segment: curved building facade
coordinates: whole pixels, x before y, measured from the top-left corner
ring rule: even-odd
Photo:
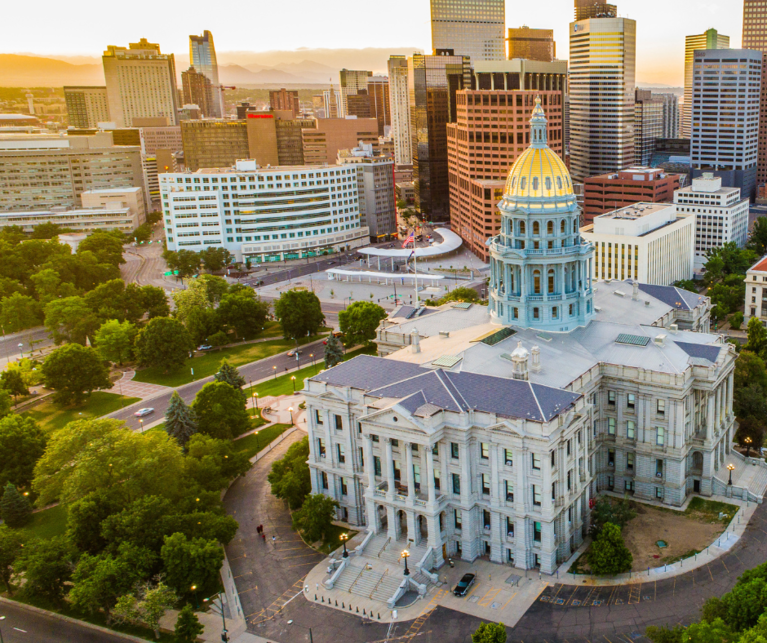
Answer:
[[[570,175],[562,160],[547,144],[547,120],[538,98],[531,120],[531,146],[520,156],[511,169],[499,208],[501,215],[501,230],[499,235],[489,240],[491,271],[490,296],[491,317],[495,323],[563,332],[586,325],[593,316],[593,295],[591,282],[593,247],[582,239],[579,229],[580,210],[577,204]]]

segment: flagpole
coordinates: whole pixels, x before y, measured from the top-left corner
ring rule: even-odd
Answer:
[[[418,289],[417,274],[417,250],[415,237],[413,241],[414,247],[414,270],[415,286],[416,304],[416,308],[419,309],[420,307],[420,302]]]

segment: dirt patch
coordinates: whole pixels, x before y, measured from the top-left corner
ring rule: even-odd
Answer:
[[[628,523],[623,531],[624,542],[633,555],[632,571],[641,571],[649,568],[655,568],[703,550],[715,540],[725,529],[726,523],[713,517],[710,512],[691,510],[681,512],[633,503],[637,516]],[[656,544],[658,540],[666,541],[667,547],[661,548]]]

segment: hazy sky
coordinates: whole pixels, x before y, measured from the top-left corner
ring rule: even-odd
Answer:
[[[107,44],[125,45],[142,37],[161,44],[163,50],[175,53],[188,52],[188,35],[208,29],[213,33],[218,51],[259,51],[322,47],[326,48],[409,46],[430,49],[429,0],[303,0],[218,3],[207,0],[187,0],[181,3],[152,0],[133,0],[129,3],[109,4],[94,0],[81,0],[65,6],[48,0],[43,0],[32,15],[24,2],[8,2],[3,10],[4,31],[2,53],[58,54],[99,56]],[[638,81],[646,83],[660,82],[681,85],[683,77],[684,36],[714,27],[731,37],[731,46],[740,47],[743,0],[613,0],[618,6],[620,14],[638,21]],[[568,24],[573,18],[572,0],[506,0],[506,25],[554,28],[560,58],[568,58]]]

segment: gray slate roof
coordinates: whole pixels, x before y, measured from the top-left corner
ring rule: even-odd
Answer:
[[[311,378],[313,380],[325,382],[332,385],[350,387],[365,390],[375,389],[422,373],[423,369],[418,365],[405,362],[384,359],[367,355],[361,355],[340,364]]]
[[[704,303],[705,297],[677,287],[671,286],[664,286],[644,284],[639,283],[639,290],[665,303],[675,309],[687,310],[691,310]]]
[[[682,342],[675,342],[675,344],[687,353],[691,357],[705,359],[713,363],[717,361],[720,351],[722,347],[703,344],[699,344]]]

